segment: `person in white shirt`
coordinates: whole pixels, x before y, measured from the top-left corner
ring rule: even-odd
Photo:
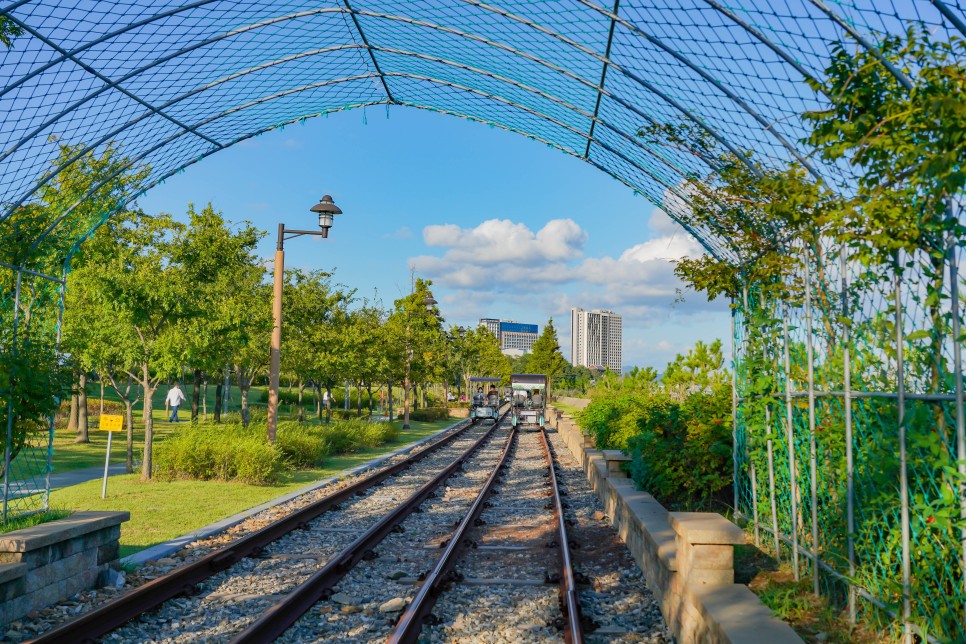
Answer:
[[[187,399],[180,388],[179,382],[176,381],[167,394],[166,399],[166,403],[172,410],[168,422],[180,422],[178,416],[178,409],[181,403]]]

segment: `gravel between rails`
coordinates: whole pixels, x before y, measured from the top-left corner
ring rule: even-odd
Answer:
[[[441,596],[432,612],[442,623],[424,627],[421,640],[432,642],[538,642],[562,640],[553,622],[559,615],[557,585],[542,583],[547,575],[557,573],[556,552],[546,546],[554,537],[553,513],[548,504],[547,466],[538,433],[522,431],[497,494],[481,517],[485,524],[472,532],[471,537],[481,548],[467,550],[456,568],[465,580],[454,584]]]
[[[463,472],[449,477],[438,496],[423,503],[419,513],[411,514],[401,525],[403,532],[389,535],[377,548],[379,556],[373,560],[360,562],[339,584],[334,595],[328,600],[320,602],[277,641],[285,643],[324,641],[384,642],[391,631],[401,608],[410,602],[415,591],[412,580],[433,566],[441,552],[440,544],[445,541],[462,518],[499,461],[509,436],[509,428],[506,424],[495,433],[494,438],[466,463]]]
[[[586,476],[556,431],[548,431],[547,435],[560,466],[558,470],[558,484],[568,494],[564,499],[566,517],[574,522],[568,526],[568,537],[581,546],[571,550],[574,568],[588,577],[591,584],[579,587],[582,613],[600,626],[596,630],[585,634],[585,640],[590,643],[632,643],[667,644],[675,641],[662,616],[658,602],[647,586],[642,572],[630,552],[609,523],[600,500],[590,487]]]
[[[403,499],[474,442],[488,427],[482,425],[472,427],[451,443],[359,497],[343,504],[342,510],[326,512],[310,525],[314,528],[323,528],[323,532],[297,531],[272,544],[262,560],[246,559],[202,584],[198,596],[173,599],[160,608],[104,637],[103,641],[159,642],[204,641],[223,641],[247,622],[234,623],[259,604],[270,605],[278,593],[284,593],[289,585],[310,574],[331,554],[338,551],[391,507],[395,498]],[[375,468],[344,479],[264,511],[213,537],[190,544],[172,556],[146,565],[129,577],[129,586],[136,586],[158,577],[176,567],[205,555],[302,507],[347,486],[361,477],[389,466],[409,456],[399,455]],[[70,600],[38,612],[34,619],[22,620],[20,631],[25,639],[40,633],[56,624],[112,599],[124,590],[105,588],[79,594]],[[458,423],[452,431],[466,424]]]
[[[481,548],[468,551],[458,567],[465,581],[454,585],[439,600],[433,614],[443,620],[439,625],[425,627],[420,641],[473,643],[562,641],[562,633],[555,622],[561,617],[557,584],[527,585],[560,572],[556,551],[545,545],[555,537],[552,511],[548,507],[547,468],[538,434],[522,431],[514,458],[491,508],[481,516],[486,522],[473,536]],[[565,515],[575,523],[568,527],[568,536],[580,546],[571,550],[575,570],[588,576],[591,585],[580,587],[582,613],[600,625],[596,631],[584,634],[587,642],[641,642],[660,644],[674,641],[633,557],[606,521],[600,501],[590,488],[585,476],[555,432],[546,433],[559,462],[558,482],[564,494]],[[491,584],[477,585],[477,579],[492,580]]]

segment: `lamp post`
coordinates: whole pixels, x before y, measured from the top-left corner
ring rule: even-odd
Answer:
[[[411,429],[409,420],[410,412],[410,388],[411,390],[410,375],[411,365],[413,354],[411,343],[411,320],[409,307],[407,307],[406,344],[406,364],[404,384],[404,417],[402,429]],[[431,293],[427,293],[421,303],[429,310],[438,303],[433,297]]]
[[[317,213],[320,231],[286,229],[283,223],[279,224],[277,245],[274,262],[273,314],[274,321],[270,349],[270,377],[267,416],[267,437],[270,444],[276,441],[278,409],[282,312],[282,300],[284,276],[284,240],[306,235],[328,237],[328,232],[334,222],[334,215],[343,214],[329,195],[325,195],[318,203],[310,208],[310,212]]]

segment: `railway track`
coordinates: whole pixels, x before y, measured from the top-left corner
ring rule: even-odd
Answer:
[[[568,535],[561,490],[557,481],[554,455],[543,431],[518,433],[487,481],[449,539],[443,552],[387,640],[393,644],[407,644],[422,639],[429,641],[450,641],[462,638],[452,616],[467,612],[462,607],[492,605],[489,596],[493,587],[516,587],[515,601],[539,603],[548,599],[548,584],[558,583],[558,615],[550,623],[529,624],[519,632],[503,631],[494,636],[510,641],[530,636],[537,639],[555,638],[559,628],[566,642],[579,643],[584,641],[585,622],[581,617],[577,580],[570,557],[571,540]],[[494,614],[477,615],[478,621],[492,621],[494,627],[509,616]],[[432,614],[437,601],[450,604],[439,611],[445,618]],[[500,500],[488,501],[496,493]]]
[[[285,540],[309,533],[312,524],[328,513],[341,510],[351,519],[358,497],[373,497],[372,491],[389,480],[420,479],[408,482],[408,488],[419,488],[429,477],[428,473],[421,477],[409,471],[422,461],[428,460],[420,470],[434,470],[459,464],[494,433],[498,423],[485,432],[472,422],[464,422],[460,427],[407,457],[372,473],[285,516],[225,546],[130,591],[44,633],[32,641],[38,643],[72,643],[95,640],[122,627],[126,623],[151,611],[174,599],[188,598],[198,594],[201,583],[240,566],[247,574],[258,559],[271,556],[270,548]],[[359,511],[361,515],[384,514],[388,508],[377,507]],[[341,534],[323,526],[322,531],[339,543]],[[316,552],[323,559],[332,552]],[[316,561],[311,557],[305,557],[302,562]],[[359,556],[367,556],[364,550]]]
[[[617,541],[606,546],[612,558],[597,568],[585,556],[601,545],[595,536],[582,556],[581,568],[599,573],[594,580],[583,579],[574,569],[569,523],[575,523],[583,541],[599,520],[586,521],[591,512],[584,501],[577,512],[565,502],[552,443],[545,432],[519,432],[509,427],[505,414],[492,426],[466,424],[412,456],[350,484],[265,527],[41,635],[35,642],[132,641],[300,642],[309,641],[415,642],[470,641],[582,641],[596,625],[584,616],[586,611],[609,626],[590,640],[667,641],[653,628],[647,640],[634,637],[636,627],[615,623],[609,612],[619,606],[640,606],[644,587],[624,589],[628,571],[612,557],[624,547]],[[608,607],[597,600],[598,580],[617,572]],[[578,581],[593,581],[595,591],[580,595]],[[579,474],[566,471],[570,484],[579,483]]]

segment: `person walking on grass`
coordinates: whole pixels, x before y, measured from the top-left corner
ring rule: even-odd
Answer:
[[[166,404],[172,409],[168,422],[180,422],[178,416],[178,409],[181,403],[187,399],[180,388],[180,384],[176,381],[167,394],[166,399]]]

